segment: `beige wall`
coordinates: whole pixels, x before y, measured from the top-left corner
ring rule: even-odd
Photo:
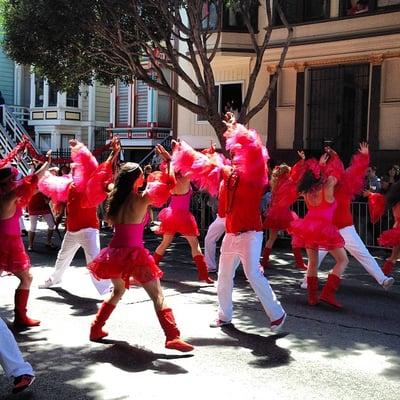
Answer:
[[[380,134],[379,139],[380,148],[383,150],[400,150],[400,57],[397,58],[388,59],[383,62],[382,69],[382,86],[381,95],[380,118],[379,130]]]
[[[110,88],[101,84],[96,81],[95,92],[95,121],[110,122]]]

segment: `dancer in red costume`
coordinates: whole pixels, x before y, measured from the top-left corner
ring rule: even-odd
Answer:
[[[337,204],[333,217],[333,223],[338,229],[345,242],[345,248],[384,289],[388,289],[393,284],[394,280],[392,277],[388,277],[384,274],[373,256],[371,255],[359,236],[353,224],[353,218],[351,210],[351,203],[352,199],[356,194],[361,193],[364,186],[364,179],[369,163],[369,152],[367,143],[360,143],[359,150],[354,156],[350,165],[345,171],[335,188],[335,197]],[[328,146],[324,149],[330,156],[336,158],[339,163],[339,158],[335,151]],[[319,250],[319,266],[327,252]],[[303,289],[307,287],[306,278],[302,285]]]
[[[157,233],[163,235],[162,241],[155,251],[154,258],[157,266],[162,259],[166,250],[173,240],[175,234],[179,233],[184,236],[191,248],[191,254],[198,270],[198,279],[210,284],[214,281],[208,276],[208,269],[198,241],[199,231],[196,221],[193,215],[189,210],[192,191],[190,179],[181,175],[179,172],[175,174],[176,180],[176,185],[171,192],[171,199],[168,207],[164,208],[157,217],[161,222]],[[177,144],[173,141],[173,145]]]
[[[379,244],[384,247],[392,248],[391,254],[385,261],[383,268],[383,273],[386,275],[391,275],[393,271],[394,266],[396,262],[400,256],[400,180],[391,186],[389,191],[386,196],[386,205],[387,209],[391,208],[395,221],[393,228],[385,231],[379,236],[378,241]]]
[[[266,269],[269,265],[269,257],[273,246],[277,238],[279,231],[284,231],[288,229],[292,221],[298,219],[298,215],[287,206],[282,206],[276,205],[275,197],[277,197],[278,187],[290,177],[291,168],[287,164],[282,164],[273,168],[270,184],[272,195],[271,203],[270,204],[265,215],[265,219],[263,224],[263,228],[268,231],[268,239],[263,250],[261,264]],[[292,245],[292,249],[295,260],[295,268],[302,270],[307,270],[302,257],[301,249]]]
[[[48,159],[40,169],[35,173],[26,177],[19,181],[14,180],[19,172],[14,168],[4,168],[0,169],[0,234],[2,242],[0,250],[0,271],[4,270],[11,273],[17,277],[21,282],[15,292],[15,315],[14,324],[18,326],[30,327],[39,325],[41,321],[32,319],[27,316],[27,306],[32,278],[30,271],[30,260],[24,249],[24,245],[21,239],[19,223],[19,219],[22,214],[22,207],[25,206],[35,191],[38,179],[48,167],[50,162],[51,150],[47,154]]]
[[[261,217],[259,207],[264,188],[268,181],[267,168],[268,153],[256,131],[235,123],[233,116],[227,112],[227,131],[223,134],[226,138],[226,149],[232,153],[232,166],[228,166],[215,160],[211,162],[205,155],[195,151],[186,144],[182,143],[174,161],[182,172],[189,175],[212,195],[219,189],[219,198],[221,210],[221,215],[226,215],[226,234],[223,240],[219,265],[217,290],[218,294],[219,308],[217,318],[209,325],[213,327],[219,327],[230,323],[233,316],[233,308],[232,295],[235,273],[240,260],[246,276],[263,307],[271,322],[270,329],[276,332],[284,325],[286,314],[266,278],[259,270],[259,260],[261,252],[263,235]]]
[[[172,309],[166,305],[160,282],[162,272],[156,264],[153,258],[143,244],[143,231],[146,220],[149,205],[161,206],[166,200],[175,183],[173,176],[166,173],[151,174],[148,179],[148,185],[144,192],[137,191],[143,183],[143,172],[137,163],[125,163],[117,175],[114,188],[110,193],[107,214],[108,221],[115,227],[114,236],[108,247],[102,250],[98,256],[87,266],[97,279],[111,279],[113,283],[113,290],[108,300],[103,302],[91,327],[90,340],[97,341],[108,335],[102,328],[126,290],[129,286],[129,282],[131,277],[144,288],[153,302],[160,324],[164,331],[166,338],[165,347],[185,352],[193,350],[193,346],[182,340],[173,315]],[[162,146],[158,146],[156,151],[167,161],[171,158]],[[158,181],[153,180],[158,176]]]
[[[333,223],[333,215],[337,205],[334,196],[334,190],[339,178],[343,172],[343,168],[332,160],[327,164],[330,155],[325,153],[321,156],[319,164],[314,158],[304,162],[304,171],[297,188],[298,192],[304,197],[308,210],[305,217],[292,222],[288,232],[293,236],[293,240],[298,247],[306,248],[308,257],[307,281],[308,285],[308,303],[315,306],[318,302],[318,249],[324,249],[330,252],[336,262],[321,293],[320,300],[339,308],[342,308],[335,296],[340,284],[340,278],[348,262],[348,258],[344,249],[344,241],[337,228]]]

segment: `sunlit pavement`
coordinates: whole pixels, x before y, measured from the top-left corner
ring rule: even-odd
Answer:
[[[321,305],[314,307],[306,306],[306,292],[298,287],[304,273],[293,269],[291,253],[281,247],[273,252],[271,267],[265,273],[289,315],[282,333],[276,335],[269,332],[269,322],[242,272],[238,271],[234,293],[235,309],[233,325],[215,329],[207,326],[216,315],[216,289],[212,286],[204,286],[196,281],[196,272],[188,247],[182,239],[177,239],[161,264],[165,274],[163,285],[167,302],[173,309],[183,337],[197,347],[191,355],[164,349],[164,337],[150,301],[142,288],[135,287],[129,290],[106,324],[110,335],[104,343],[93,343],[88,340],[90,324],[102,299],[96,292],[84,266],[83,253],[79,253],[66,273],[61,287],[40,290],[36,286],[50,274],[57,252],[44,248],[44,230],[37,237],[36,251],[31,254],[34,279],[29,307],[30,316],[43,320],[41,326],[15,334],[25,357],[34,367],[38,378],[32,387],[19,395],[8,395],[12,384],[0,376],[0,399],[34,399],[38,400],[87,399],[113,400],[126,399],[256,399],[379,399],[400,399],[400,285],[397,281],[389,292],[385,291],[352,259],[338,296],[344,305],[344,310],[337,311]],[[13,293],[18,281],[13,277],[1,277],[0,282],[1,316],[12,321]],[[148,234],[145,241],[149,249],[154,250],[159,240],[154,235]],[[324,282],[331,265],[329,261],[322,269],[320,282]],[[102,243],[108,242],[109,234],[102,233]],[[395,275],[400,282],[400,266]]]

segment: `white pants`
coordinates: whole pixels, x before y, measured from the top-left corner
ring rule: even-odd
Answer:
[[[100,253],[100,241],[98,229],[90,228],[86,228],[75,232],[66,231],[55,265],[55,269],[50,278],[55,283],[60,282],[64,273],[69,266],[79,248],[82,247],[84,251],[87,265]],[[100,294],[105,294],[110,291],[111,284],[111,280],[97,280],[90,274],[93,282]]]
[[[231,321],[233,312],[232,295],[235,272],[240,260],[246,276],[250,284],[260,301],[266,313],[272,322],[282,317],[284,310],[277,299],[266,278],[261,272],[259,266],[263,236],[263,232],[250,231],[236,235],[231,233],[227,233],[224,238],[222,243],[217,286],[218,299],[219,303],[218,319],[225,321]]]
[[[25,224],[24,220],[22,215],[19,219],[19,224],[21,232],[22,230],[26,230],[25,225]]]
[[[3,320],[0,317],[0,363],[8,379],[9,378],[14,378],[25,374],[30,375],[34,375],[32,367],[28,362],[25,362],[20,351],[17,343],[13,335]]]
[[[339,231],[343,238],[345,242],[345,248],[364,268],[379,284],[382,284],[386,277],[382,270],[376,261],[369,252],[364,243],[359,236],[354,226],[353,225],[340,229]],[[320,250],[318,260],[318,267],[328,252]]]
[[[205,261],[207,265],[209,270],[217,270],[216,259],[216,243],[221,237],[225,232],[225,218],[222,218],[217,215],[216,219],[210,224],[204,241],[205,247]]]
[[[55,226],[55,222],[53,217],[52,215],[48,213],[49,214],[43,214],[42,216],[46,222],[49,230],[54,230]],[[29,216],[30,222],[30,231],[32,232],[36,232],[37,224],[39,217],[39,215],[31,215]]]

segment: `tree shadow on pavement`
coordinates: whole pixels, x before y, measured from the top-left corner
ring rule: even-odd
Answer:
[[[72,294],[64,289],[60,288],[48,288],[57,293],[60,297],[43,296],[37,297],[37,300],[47,301],[49,302],[66,304],[70,305],[73,311],[70,315],[77,316],[86,316],[96,314],[98,309],[98,304],[102,302],[102,300],[95,299],[91,298],[82,297]]]
[[[105,349],[92,353],[92,360],[96,362],[110,363],[115,367],[128,372],[141,372],[147,370],[152,370],[159,373],[166,374],[183,374],[188,372],[187,370],[167,360],[187,358],[193,357],[193,354],[187,354],[171,355],[153,352],[140,347],[130,345],[128,342],[108,339],[104,339],[99,343],[112,344]]]
[[[174,364],[172,360],[192,357],[192,354],[179,355],[171,355],[159,353],[154,353],[148,350],[130,345],[126,342],[109,340],[104,342],[106,346],[89,345],[73,347],[49,344],[46,340],[41,344],[37,342],[32,344],[38,332],[32,331],[22,335],[16,335],[21,350],[26,356],[26,360],[34,366],[36,377],[34,384],[19,395],[10,394],[12,386],[11,381],[7,380],[4,375],[0,375],[0,400],[30,399],[39,400],[62,399],[85,400],[96,400],[104,398],[102,394],[105,388],[97,378],[94,369],[100,364],[110,364],[114,367],[129,373],[152,371],[159,374],[168,375],[184,374],[189,372],[178,365]]]

